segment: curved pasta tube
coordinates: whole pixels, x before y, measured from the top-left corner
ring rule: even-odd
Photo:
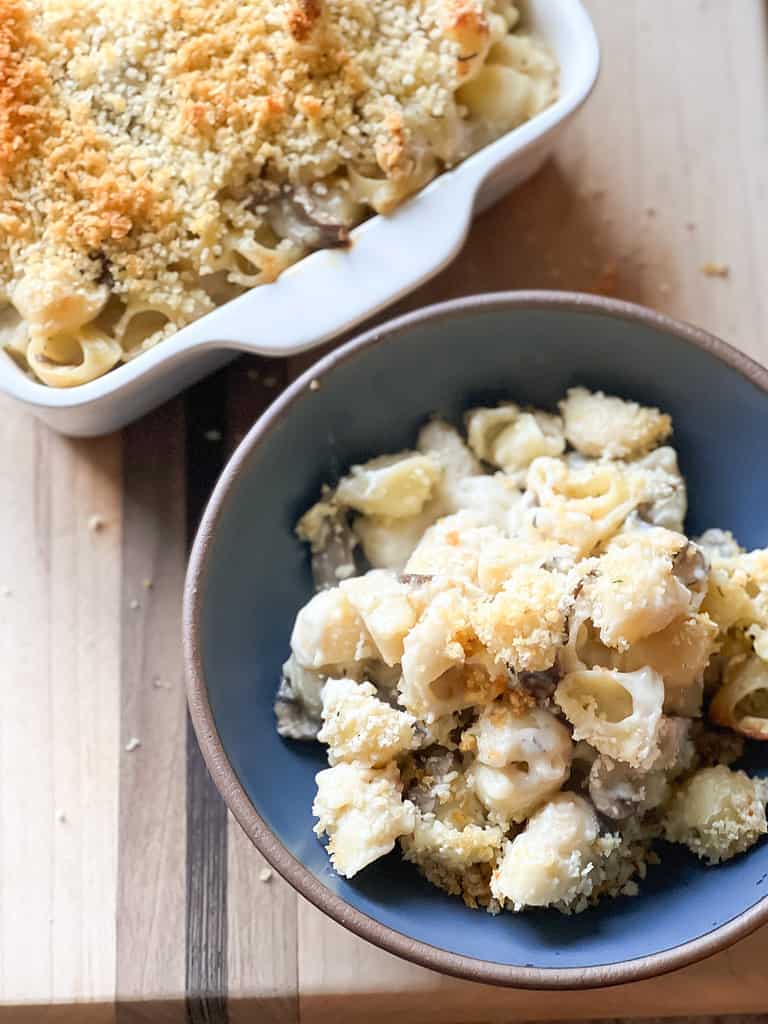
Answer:
[[[528,489],[539,502],[540,507],[535,510],[534,524],[539,533],[578,548],[581,555],[588,555],[596,545],[616,532],[632,510],[642,499],[642,489],[631,475],[608,463],[596,462],[574,467],[557,458],[543,457],[534,460],[529,469],[527,481]]]
[[[494,862],[502,844],[502,832],[498,827],[484,826],[468,823],[462,828],[457,828],[442,820],[417,814],[413,834],[402,837],[401,844],[404,858],[420,866],[428,873],[438,863],[443,870],[462,872],[473,865]]]
[[[671,418],[657,409],[638,405],[638,403],[607,395],[600,391],[593,393],[584,388],[576,387],[568,390],[566,398],[558,404],[564,419],[566,438],[577,450],[587,456],[619,459],[636,457],[642,455],[668,437],[672,429]]]
[[[46,384],[57,387],[71,387],[86,383],[101,376],[117,364],[123,356],[123,350],[119,342],[96,330],[85,327],[61,340],[61,350],[57,353],[58,339],[33,334],[28,346],[26,356],[30,369]],[[73,344],[80,351],[80,360],[71,360]]]
[[[478,644],[468,619],[469,602],[457,588],[437,593],[417,623],[405,638],[403,646],[402,669],[403,673],[400,685],[401,702],[411,714],[430,723],[443,716],[461,708],[489,702],[502,692],[506,684],[506,674]]]
[[[490,525],[480,525],[481,517],[468,509],[448,516],[444,516],[426,530],[406,563],[406,572],[418,574],[441,574],[451,577],[459,577],[472,582],[476,582],[479,556],[484,545],[500,535],[497,527]]]
[[[663,678],[665,691],[664,713],[695,717],[701,713],[704,672],[717,645],[718,626],[704,613],[677,618],[662,630],[633,644],[614,661],[615,666],[628,673],[648,666]]]
[[[346,595],[337,588],[318,592],[297,614],[291,637],[291,648],[300,666],[311,669],[320,669],[335,665],[343,665],[377,656],[377,651],[362,619]]]
[[[545,907],[560,902],[570,902],[583,891],[590,891],[589,866],[599,858],[596,843],[599,832],[598,820],[594,810],[584,798],[569,792],[556,795],[531,817],[524,831],[512,840],[505,843],[504,852],[491,879],[491,891],[498,900],[510,903],[515,912],[529,906]]]
[[[400,175],[396,180],[390,178],[367,175],[360,170],[350,166],[348,170],[348,175],[351,186],[352,197],[358,202],[363,203],[377,212],[385,214],[390,212],[407,197],[428,183],[437,173],[437,164],[434,158],[424,157],[409,174]]]
[[[366,558],[374,569],[385,569],[402,572],[428,527],[435,521],[430,502],[419,515],[403,519],[384,516],[358,516],[353,525],[353,530],[360,543]]]
[[[667,808],[663,824],[665,837],[670,842],[683,843],[696,855],[710,864],[717,864],[749,849],[768,830],[765,805],[768,798],[768,783],[764,780],[751,778],[742,771],[734,771],[722,764],[702,769],[686,780],[675,793]]]
[[[513,570],[503,587],[493,598],[477,605],[473,610],[472,623],[479,638],[498,662],[506,664],[516,671],[545,671],[553,666],[562,643],[562,636],[565,623],[565,604],[567,581],[565,575],[534,566],[522,565]]]
[[[677,453],[671,446],[661,446],[633,462],[633,466],[643,471],[646,479],[646,495],[641,507],[642,519],[655,526],[682,533],[687,512],[687,487],[679,469]]]
[[[480,408],[470,411],[466,417],[469,444],[477,456],[513,475],[523,485],[528,467],[535,458],[547,456],[559,456],[564,451],[565,445],[560,418],[540,411],[523,412],[513,403],[505,403],[495,408]]]
[[[716,693],[710,705],[709,716],[713,722],[738,732],[754,740],[768,740],[768,665],[758,655],[753,655],[731,672],[726,672],[726,681]]]
[[[52,260],[45,273],[38,275],[31,271],[25,274],[13,290],[12,301],[22,318],[38,333],[44,336],[53,336],[71,333],[91,322],[103,309],[109,297],[108,287],[87,280],[72,267]]]
[[[303,251],[300,246],[291,245],[283,246],[277,240],[274,246],[269,246],[258,241],[253,237],[244,236],[230,241],[225,246],[229,256],[226,262],[228,280],[248,288],[276,280],[280,273],[301,258]]]
[[[400,778],[395,764],[391,763],[383,769],[375,769],[356,762],[341,762],[316,774],[317,793],[312,808],[313,815],[319,819],[313,830],[319,836],[325,833],[329,838],[327,849],[336,871],[349,878],[369,864],[392,850],[398,837],[413,831],[415,824],[415,810],[411,802],[402,800]]]
[[[458,590],[450,590],[439,594],[433,599],[420,619],[404,639],[402,662],[403,676],[401,683],[402,702],[411,713],[430,721],[460,707],[460,696],[446,693],[436,694],[430,686],[451,669],[464,663],[466,652],[459,637],[468,630],[468,602]]]
[[[709,589],[702,607],[716,620],[723,634],[733,626],[759,628],[768,626],[768,549],[760,549],[730,557],[714,557]]]
[[[30,338],[29,326],[22,318],[13,305],[9,304],[0,309],[0,350],[5,350],[18,359],[25,361]]]
[[[603,754],[638,768],[649,768],[659,753],[658,739],[664,698],[664,687],[662,679],[648,667],[628,674],[603,668],[569,673],[559,684],[555,692],[555,700],[573,726],[574,740],[585,740]]]
[[[558,651],[558,661],[563,674],[600,667],[614,668],[616,652],[602,644],[589,616],[589,607],[585,601],[578,599],[568,621],[568,634],[566,644]]]
[[[394,574],[383,570],[372,570],[363,576],[350,579],[340,584],[340,588],[361,617],[385,664],[392,667],[402,660],[404,638],[415,624],[420,610],[417,601],[411,599],[411,588],[400,582]]]
[[[494,44],[489,54],[488,63],[511,67],[528,76],[536,83],[540,91],[539,103],[543,106],[554,97],[554,85],[557,73],[556,62],[549,52],[535,42],[530,36],[507,34]]]
[[[490,122],[498,132],[504,132],[518,126],[540,109],[541,99],[533,80],[513,68],[497,64],[486,64],[477,71],[474,77],[460,88],[457,94],[458,101],[467,106],[472,116]]]
[[[431,418],[419,431],[416,448],[421,452],[436,458],[443,468],[443,479],[455,484],[464,478],[482,474],[482,468],[455,427],[440,418]]]
[[[566,572],[573,568],[575,563],[573,550],[552,540],[541,538],[532,535],[527,537],[512,537],[502,536],[489,538],[480,551],[477,566],[477,580],[480,587],[490,594],[497,594],[520,567],[543,568]]]
[[[477,748],[477,759],[471,770],[473,786],[478,797],[494,818],[503,821],[521,821],[537,806],[559,789],[569,774],[572,752],[572,743],[568,729],[551,713],[541,708],[534,708],[522,715],[516,714],[508,703],[495,703],[486,707],[469,734],[475,737]]]
[[[341,504],[352,508],[364,514],[402,518],[419,515],[432,494],[442,472],[440,464],[431,456],[418,453],[404,452],[398,454],[380,456],[360,465],[353,465],[350,473],[342,478],[336,490],[336,500]]]
[[[328,679],[322,691],[322,711],[323,725],[317,735],[319,741],[328,745],[329,764],[333,765],[339,762],[355,762],[381,768],[412,745],[414,721],[411,716],[377,698],[375,686],[367,682],[360,684],[348,678]]]
[[[153,305],[148,303],[130,302],[115,325],[114,330],[115,339],[120,342],[127,360],[132,354],[137,354],[177,328],[172,322],[170,309],[164,305]]]
[[[583,600],[589,605],[592,619],[605,645],[623,651],[631,645],[663,629],[676,619],[696,611],[703,597],[708,569],[700,551],[681,535],[661,529],[654,528],[621,534],[611,540],[603,556],[595,560],[594,569],[584,581]]]
[[[520,407],[514,403],[506,402],[491,408],[477,408],[469,410],[465,415],[464,419],[467,431],[468,445],[478,458],[488,462],[494,463],[494,451],[496,440],[505,429],[513,425],[517,420],[521,413]]]

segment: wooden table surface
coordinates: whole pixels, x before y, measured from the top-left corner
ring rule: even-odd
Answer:
[[[720,956],[676,975],[607,991],[555,994],[498,990],[456,981],[407,965],[342,931],[272,875],[227,813],[207,777],[186,716],[180,646],[180,601],[187,549],[202,507],[223,462],[258,414],[313,357],[288,361],[243,359],[118,435],[80,442],[59,438],[7,400],[1,401],[0,578],[0,1011],[1,1020],[145,1021],[355,1021],[458,1022],[526,1019],[768,1012],[768,932],[759,933]],[[605,57],[601,81],[593,97],[562,139],[556,158],[537,177],[477,221],[461,258],[398,308],[409,309],[452,296],[490,290],[542,287],[595,291],[635,300],[706,327],[768,363],[768,75],[766,9],[761,0],[590,1]],[[705,264],[728,265],[728,276],[708,276]]]

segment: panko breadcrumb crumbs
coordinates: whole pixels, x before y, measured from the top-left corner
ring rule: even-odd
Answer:
[[[310,249],[347,245],[347,229],[373,211],[387,212],[442,170],[553,102],[557,91],[557,64],[542,46],[525,34],[510,35],[518,20],[517,8],[500,0],[184,0],[0,0],[0,300],[14,307],[20,319],[3,325],[1,342],[36,377],[53,386],[75,386],[109,370],[255,284],[270,282]],[[477,80],[495,45],[509,39],[489,83]]]

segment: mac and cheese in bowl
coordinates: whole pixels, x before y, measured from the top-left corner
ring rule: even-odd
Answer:
[[[526,31],[515,5],[505,0],[5,0],[0,5],[0,72],[4,85],[0,152],[0,344],[35,378],[54,387],[73,387],[98,377],[252,286],[270,281],[313,249],[347,245],[349,229],[374,212],[386,213],[440,172],[546,108],[557,96],[558,66],[546,49]]]
[[[316,739],[327,746],[329,767],[318,774],[314,814],[336,871],[349,878],[399,844],[402,854],[435,885],[491,912],[539,907],[576,912],[604,898],[636,894],[658,838],[683,844],[710,865],[745,852],[766,833],[767,782],[735,769],[745,737],[768,739],[768,551],[744,552],[729,533],[713,528],[694,540],[685,536],[686,489],[670,439],[673,424],[662,411],[573,387],[553,413],[506,403],[466,414],[466,436],[437,418],[424,425],[412,450],[379,457],[354,467],[301,518],[296,532],[310,546],[317,593],[298,613],[275,706],[278,732],[293,739]]]

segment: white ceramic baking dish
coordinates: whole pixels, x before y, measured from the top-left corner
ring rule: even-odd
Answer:
[[[527,8],[534,29],[554,50],[560,65],[560,96],[555,104],[439,177],[390,215],[372,217],[353,231],[350,249],[317,251],[284,272],[275,283],[257,287],[186,327],[152,349],[94,381],[69,389],[54,389],[30,380],[5,353],[0,353],[0,389],[26,405],[37,416],[61,433],[80,437],[108,433],[133,420],[231,359],[236,351],[281,357],[309,350],[356,325],[437,274],[457,253],[464,241],[472,218],[534,173],[550,154],[560,129],[590,94],[599,70],[599,51],[595,32],[581,0],[530,0]]]

